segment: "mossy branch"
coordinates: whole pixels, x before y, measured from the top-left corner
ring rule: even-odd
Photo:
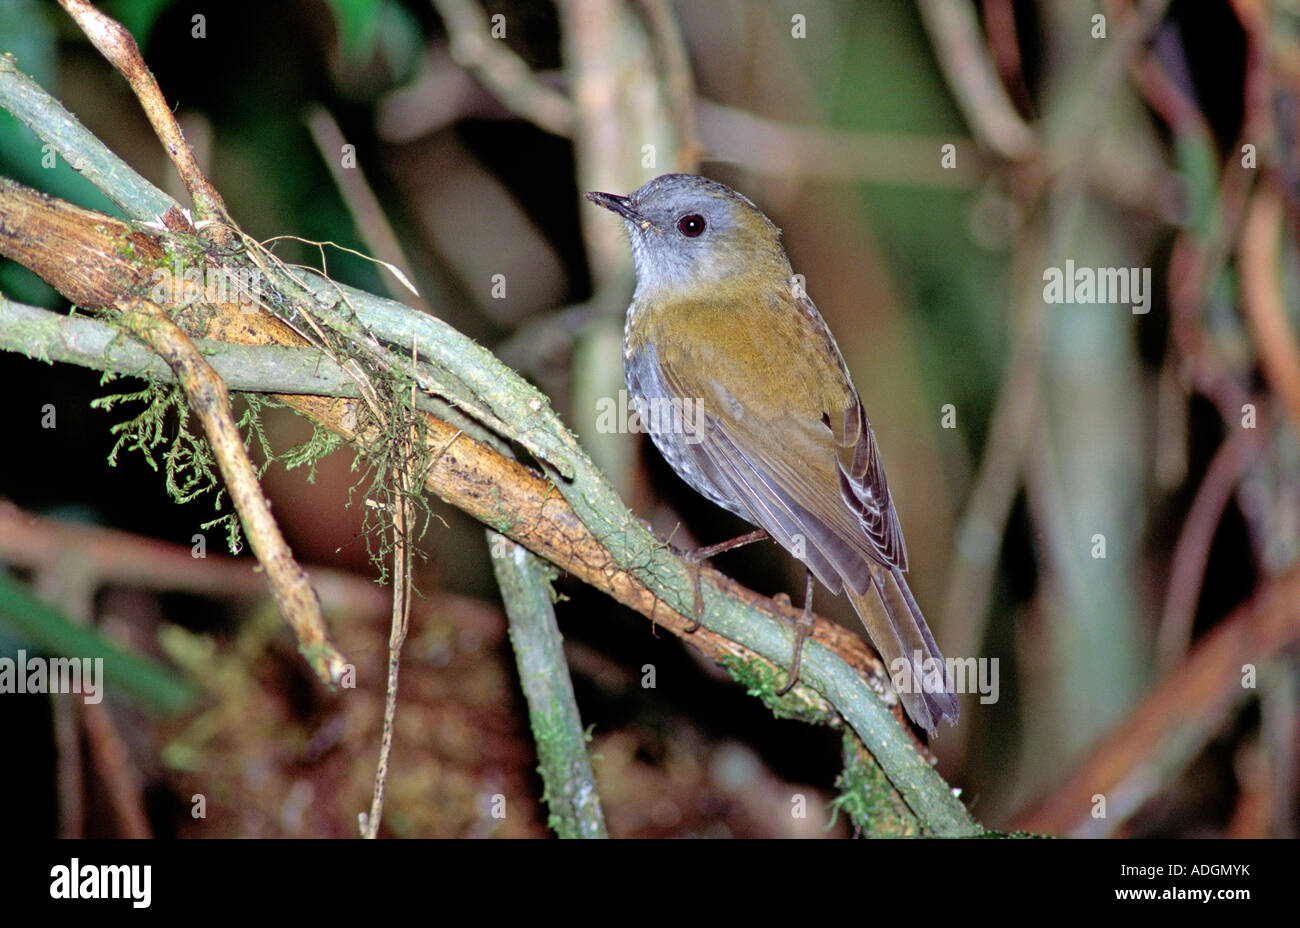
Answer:
[[[579,716],[552,601],[554,568],[499,533],[488,532],[493,567],[508,616],[510,636],[528,709],[550,814],[549,823],[559,837],[606,838],[606,829],[586,745],[586,735]]]

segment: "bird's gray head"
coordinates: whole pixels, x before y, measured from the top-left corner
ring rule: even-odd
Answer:
[[[627,196],[594,192],[586,194],[587,199],[620,215],[629,233],[637,276],[637,295],[691,291],[718,285],[730,277],[755,275],[784,282],[790,278],[790,266],[779,241],[780,231],[750,200],[723,184],[696,175],[668,174],[657,177]]]

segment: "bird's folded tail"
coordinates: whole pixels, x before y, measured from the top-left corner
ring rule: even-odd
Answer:
[[[934,733],[940,720],[947,719],[952,725],[957,722],[959,711],[957,698],[947,677],[945,661],[900,570],[874,564],[870,565],[872,584],[862,593],[856,593],[849,584],[845,584],[845,591],[866,628],[871,641],[884,661],[891,680],[909,716],[929,733]]]

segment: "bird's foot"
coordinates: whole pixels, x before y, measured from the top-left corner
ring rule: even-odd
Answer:
[[[795,639],[789,677],[785,685],[777,693],[778,697],[786,695],[799,680],[799,671],[804,643],[810,635],[815,626],[815,621],[812,611],[813,576],[811,571],[806,571],[806,588],[803,608],[796,622]],[[785,604],[789,604],[789,596],[783,596]]]
[[[765,530],[760,529],[717,544],[696,548],[690,551],[681,553],[682,557],[692,565],[693,609],[693,624],[685,630],[687,634],[693,634],[702,626],[703,600],[701,588],[700,569],[702,563],[716,555],[770,537]]]

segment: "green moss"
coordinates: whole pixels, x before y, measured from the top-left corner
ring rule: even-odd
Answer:
[[[835,783],[841,794],[831,803],[833,825],[839,812],[844,812],[852,823],[857,834],[873,837],[914,837],[923,834],[919,823],[856,735],[846,727],[843,734],[842,752],[845,765]]]
[[[787,684],[787,672],[763,659],[749,660],[728,656],[719,663],[738,682],[745,686],[749,695],[759,697],[777,718],[797,720],[815,724],[839,724],[838,716],[824,710],[821,701],[810,696],[804,688],[797,686],[784,696],[778,695],[778,691]]]

